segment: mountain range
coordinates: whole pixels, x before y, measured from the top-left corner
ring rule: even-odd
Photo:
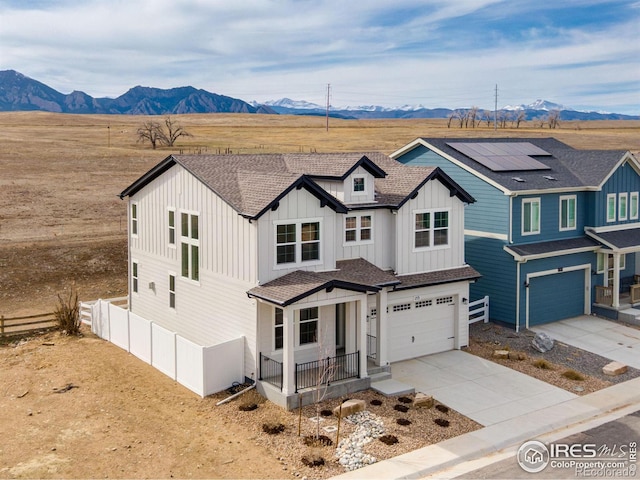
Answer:
[[[138,86],[132,88],[118,98],[95,98],[81,91],[64,94],[36,80],[30,78],[14,70],[0,71],[0,111],[41,111],[82,114],[113,114],[154,115],[204,113],[290,114],[295,115],[326,115],[326,107],[301,100],[296,101],[286,98],[262,103],[252,102],[213,93],[190,86],[166,89]],[[373,105],[362,106],[330,107],[330,116],[349,119],[410,118],[449,118],[454,111],[463,111],[469,109],[427,108],[421,105],[390,108]],[[542,100],[538,100],[528,105],[504,106],[501,111],[523,110],[527,120],[545,117],[550,110],[559,110],[561,120],[617,120],[640,119],[640,117],[613,113],[583,112]]]

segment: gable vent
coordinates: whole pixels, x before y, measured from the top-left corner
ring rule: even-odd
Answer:
[[[512,181],[513,180],[517,182],[522,183],[526,181],[520,177],[512,177]]]

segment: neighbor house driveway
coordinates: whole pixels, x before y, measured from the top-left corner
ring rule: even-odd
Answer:
[[[576,395],[554,386],[480,357],[459,350],[455,350],[394,363],[392,365],[392,376],[395,380],[414,387],[415,391],[431,395],[438,401],[485,426],[491,425],[531,412],[575,398]]]
[[[609,359],[621,362],[631,367],[640,369],[640,330],[628,327],[618,323],[600,318],[587,315],[542,325],[531,328],[532,331],[545,333],[555,340],[599,355]]]

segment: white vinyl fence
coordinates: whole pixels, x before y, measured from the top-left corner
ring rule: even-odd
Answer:
[[[244,337],[239,338],[213,346],[202,346],[190,341],[183,337],[108,301],[100,300],[82,304],[83,316],[83,323],[90,324],[93,332],[100,337],[111,342],[136,356],[202,397],[224,390],[234,383],[244,381]]]
[[[469,303],[469,324],[475,323],[481,321],[485,323],[489,323],[489,296],[485,296],[485,297],[476,301]]]

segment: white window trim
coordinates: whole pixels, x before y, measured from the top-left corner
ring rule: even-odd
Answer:
[[[618,221],[626,221],[628,217],[628,212],[629,206],[628,199],[628,195],[625,191],[624,193],[619,193],[618,198]],[[625,211],[622,211],[623,207],[623,202]],[[623,201],[624,198],[624,203]]]
[[[597,254],[596,269],[596,274],[603,274],[607,271],[608,267],[608,262],[604,261],[607,259],[608,255],[599,251]],[[619,258],[620,258],[620,270],[626,270],[626,254],[621,254]],[[602,262],[598,261],[602,258]],[[605,267],[605,263],[607,264]],[[598,264],[603,263],[600,265]]]
[[[368,187],[367,176],[363,174],[355,174],[351,176],[351,195],[354,196],[367,196],[368,192]],[[355,180],[358,179],[363,179],[364,186],[364,190],[362,191],[355,191]]]
[[[297,350],[301,350],[313,348],[317,348],[319,342],[319,338],[318,338],[321,333],[321,328],[320,322],[321,314],[321,310],[320,306],[314,305],[316,306],[305,307],[295,311],[295,347],[297,347]],[[308,343],[301,344],[300,340],[301,332],[301,328],[300,326],[302,322],[300,312],[305,309],[311,309],[313,308],[317,308],[317,317],[314,319],[305,321],[304,323],[316,321],[316,341]]]
[[[535,197],[533,198],[523,198],[521,206],[521,236],[539,235],[541,233],[542,213],[541,205],[541,201],[540,197]],[[525,232],[524,228],[525,224],[525,208],[524,208],[527,203],[533,204],[534,203],[538,203],[539,216],[538,221],[538,229],[529,232]]]
[[[630,194],[629,205],[628,204],[629,218],[631,220],[637,220],[639,217],[640,203],[639,192],[631,192]],[[632,206],[634,202],[636,210],[635,214],[632,213]]]
[[[577,229],[577,195],[563,195],[559,197],[559,231],[571,231]],[[574,199],[574,210],[573,214],[574,218],[574,225],[572,226],[562,227],[562,220],[563,222],[562,213],[562,201],[569,201]],[[567,224],[569,219],[567,217]]]
[[[130,221],[131,237],[137,238],[139,234],[140,224],[139,220],[140,216],[139,202],[131,202],[130,211]],[[136,212],[134,217],[134,206]],[[134,230],[134,224],[135,226],[135,233]]]
[[[130,287],[131,289],[131,293],[134,294],[139,295],[140,289],[140,262],[136,259],[131,259],[131,283]],[[134,265],[136,265],[137,272],[134,276]],[[136,287],[134,290],[134,280],[135,279]]]
[[[282,220],[273,221],[273,266],[274,270],[288,269],[301,266],[306,266],[319,265],[323,263],[323,246],[324,242],[323,225],[323,219],[319,217],[315,218],[294,219]],[[282,225],[287,225],[289,224],[296,224],[296,237],[295,246],[296,244],[295,262],[277,264],[277,226]],[[302,261],[302,243],[301,238],[302,232],[301,225],[304,223],[319,223],[319,260],[314,260]]]
[[[413,252],[417,252],[432,251],[451,248],[452,242],[452,223],[451,208],[436,208],[434,209],[421,209],[412,211],[411,223],[412,227],[412,240]],[[429,230],[430,242],[429,246],[423,247],[416,247],[415,241],[416,239],[415,216],[422,213],[430,213],[430,225]],[[447,244],[443,245],[434,245],[435,220],[435,216],[434,214],[440,212],[448,212],[448,224],[447,228],[448,232],[447,239]]]
[[[202,236],[202,224],[199,211],[179,210],[177,216],[176,222],[177,224],[176,228],[179,228],[179,235],[176,237],[180,244],[180,253],[179,257],[180,265],[180,275],[177,277],[185,281],[190,282],[199,286],[202,272],[201,269],[202,250],[200,244],[200,239]],[[189,248],[188,276],[182,276],[182,262],[183,261],[182,244],[187,244]],[[198,247],[198,280],[193,279],[192,264],[192,246]],[[191,237],[192,230],[191,225],[191,216],[198,216],[198,238],[196,239]],[[186,214],[189,218],[188,223],[188,235],[183,237],[182,230],[182,214]]]
[[[179,277],[176,272],[170,271],[168,273],[168,300],[169,300],[168,304],[170,311],[176,312],[177,298],[177,292],[176,294],[177,286],[177,280]],[[171,286],[170,277],[174,277],[174,291],[171,290]],[[174,307],[171,306],[171,292],[174,296]]]
[[[373,213],[357,213],[353,212],[345,215],[343,223],[343,246],[346,247],[359,245],[363,245],[372,244],[374,241],[374,217]],[[346,231],[348,230],[346,224],[347,218],[351,217],[356,217],[356,225],[355,229],[348,229],[356,231],[356,239],[352,241],[346,241]],[[361,240],[361,232],[362,228],[361,223],[361,217],[367,217],[367,216],[371,218],[371,223],[370,227],[368,227],[371,232],[371,238],[367,240]]]
[[[177,247],[177,242],[178,238],[177,231],[177,223],[179,219],[179,215],[175,208],[169,207],[167,210],[167,232],[168,236],[167,241],[169,248],[176,249]],[[173,212],[174,224],[172,228],[169,223],[169,212]],[[173,230],[173,243],[171,242],[170,231]]]
[[[606,206],[606,221],[609,222],[614,222],[616,221],[617,209],[617,195],[614,193],[607,195]],[[609,207],[610,201],[613,201],[613,217],[610,216],[609,213],[610,212]]]
[[[284,337],[283,340],[283,346],[279,348],[276,345],[276,328],[282,328],[284,335],[284,312],[282,308],[278,307],[274,307],[272,315],[272,330],[273,334],[272,347],[272,352],[282,352],[284,348]],[[277,310],[283,311],[283,323],[280,325],[276,325],[276,316]]]

